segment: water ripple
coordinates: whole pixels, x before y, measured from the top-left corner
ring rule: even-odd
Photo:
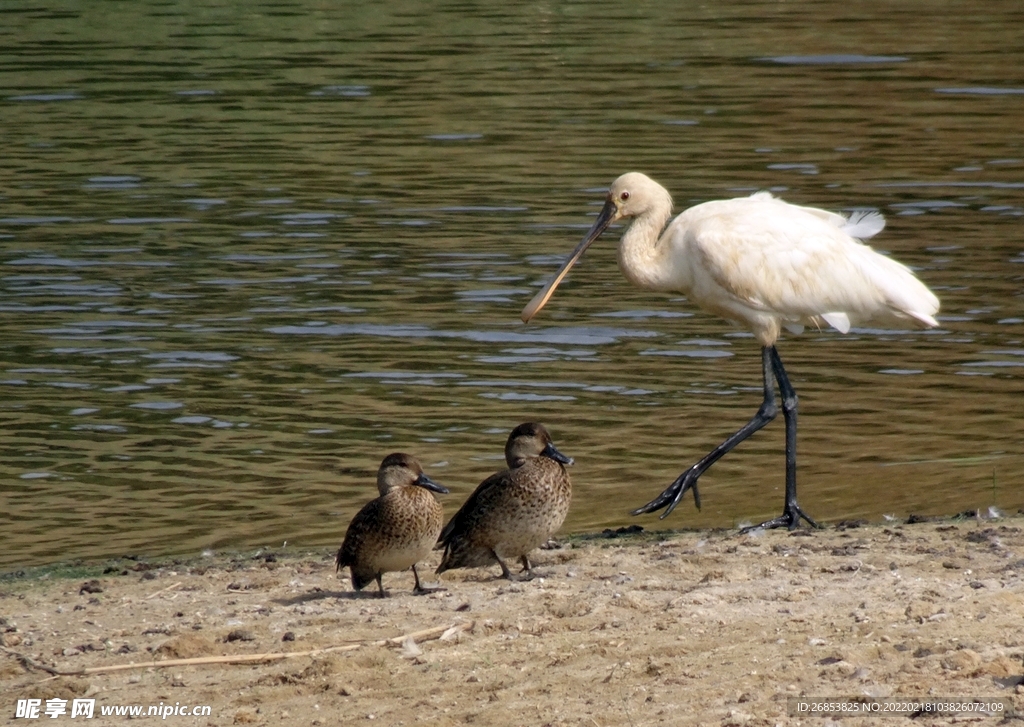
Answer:
[[[268,333],[279,335],[369,336],[396,338],[419,338],[460,339],[482,343],[539,343],[589,346],[612,344],[623,338],[645,338],[658,336],[654,331],[585,327],[531,328],[526,333],[507,330],[480,331],[476,330],[437,330],[424,325],[410,324],[380,324],[360,323],[356,324],[336,324],[324,326],[276,326],[265,329]]]
[[[903,56],[882,56],[851,54],[824,54],[820,55],[793,55],[756,58],[757,61],[768,62],[786,65],[848,65],[871,64],[888,64],[908,62],[910,58]]]
[[[988,87],[981,86],[977,87],[954,87],[936,88],[935,92],[945,94],[972,95],[996,96],[997,95],[1024,95],[1024,88],[1016,87]]]

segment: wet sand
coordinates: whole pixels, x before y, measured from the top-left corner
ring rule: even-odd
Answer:
[[[774,532],[742,535],[730,530],[578,536],[534,555],[536,578],[525,582],[500,581],[497,568],[444,573],[441,592],[414,597],[412,573],[385,574],[389,598],[377,599],[374,587],[357,594],[333,570],[333,552],[268,551],[187,559],[129,560],[29,572],[0,579],[0,712],[13,723],[17,699],[95,698],[95,724],[123,724],[125,717],[100,717],[102,705],[209,705],[210,716],[169,715],[163,723],[185,725],[374,723],[392,725],[686,725],[907,724],[908,712],[841,718],[792,713],[793,700],[871,699],[896,710],[927,700],[1000,699],[1004,709],[1024,710],[1024,516],[1005,518],[839,526],[820,531]],[[136,666],[115,672],[84,669],[221,656],[248,657],[285,652],[295,655],[277,661]],[[999,713],[921,714],[912,724],[998,724]],[[419,571],[431,575],[437,552]],[[43,667],[78,674],[55,676]]]

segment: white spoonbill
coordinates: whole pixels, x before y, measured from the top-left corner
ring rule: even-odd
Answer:
[[[795,529],[802,518],[817,526],[798,506],[796,480],[797,397],[775,346],[782,328],[798,334],[806,325],[820,328],[827,324],[845,334],[854,325],[870,319],[924,328],[937,326],[938,299],[908,268],[860,243],[881,231],[885,221],[879,213],[855,213],[848,218],[825,210],[791,205],[763,191],[748,197],[702,203],[680,213],[671,223],[672,199],[663,187],[641,173],[631,172],[616,179],[594,224],[553,278],[522,311],[522,320],[527,323],[542,309],[573,265],[608,226],[623,218],[632,218],[618,245],[618,264],[628,281],[648,290],[679,292],[705,310],[748,328],[762,346],[764,401],[751,420],[678,477],[662,494],[633,512],[634,516],[667,507],[662,519],[672,511],[691,488],[699,509],[698,478],[715,462],[778,415],[773,379],[778,383],[786,429],[786,488],[783,515],[762,523],[757,527]]]

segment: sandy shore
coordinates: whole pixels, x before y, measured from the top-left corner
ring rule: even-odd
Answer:
[[[395,725],[686,725],[907,724],[907,712],[844,718],[792,713],[794,697],[814,701],[857,698],[877,700],[885,710],[927,700],[999,699],[1003,709],[1024,710],[1024,517],[838,527],[822,530],[741,535],[732,530],[572,538],[559,548],[536,552],[537,579],[512,583],[495,578],[499,569],[446,572],[440,592],[414,597],[411,572],[385,575],[389,599],[354,593],[333,571],[333,552],[274,552],[146,562],[123,560],[95,566],[9,575],[0,581],[0,717],[22,725],[31,721],[14,719],[18,699],[68,699],[68,713],[46,724],[69,720],[73,698],[94,699],[94,724],[121,724],[127,717],[101,717],[101,706],[209,706],[209,716],[169,715],[164,723],[191,725],[268,724],[325,725],[368,723]],[[239,657],[292,652],[290,659],[248,663],[184,663],[99,672],[96,668],[227,655]],[[999,723],[1004,716],[976,712],[953,715],[922,714],[912,724]]]

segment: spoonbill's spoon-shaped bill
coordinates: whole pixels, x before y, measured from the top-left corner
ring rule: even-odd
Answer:
[[[538,292],[522,311],[521,316],[524,323],[528,323],[548,302],[558,286],[587,249],[607,228],[621,217],[617,207],[610,202],[606,202],[597,219],[583,239],[572,252],[549,283]]]

